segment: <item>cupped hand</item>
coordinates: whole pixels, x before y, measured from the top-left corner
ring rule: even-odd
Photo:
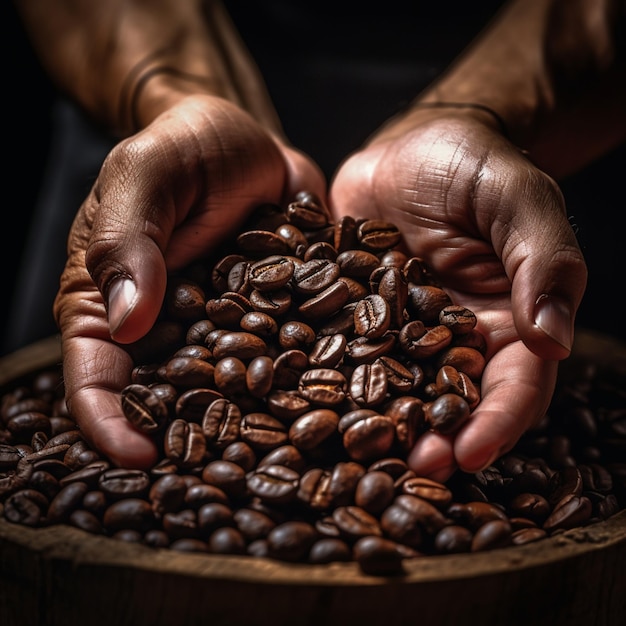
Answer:
[[[481,380],[481,400],[466,425],[453,437],[429,432],[421,437],[409,457],[410,465],[417,473],[444,481],[458,468],[472,473],[484,468],[515,445],[523,433],[546,413],[556,382],[558,361],[570,355],[575,315],[586,285],[587,273],[584,260],[566,215],[563,198],[554,180],[534,167],[524,154],[478,117],[449,114],[443,117],[410,120],[386,130],[342,164],[330,186],[330,204],[336,218],[346,215],[384,218],[401,227],[408,253],[422,258],[455,303],[465,306],[477,314],[477,329],[486,337],[487,361]]]
[[[319,169],[309,158],[285,145],[242,110],[224,100],[207,96],[191,96],[160,116],[143,131],[117,145],[106,158],[95,184],[76,215],[68,240],[68,257],[53,310],[62,336],[66,398],[70,410],[88,441],[119,466],[145,468],[156,462],[157,450],[150,439],[132,427],[121,412],[120,391],[129,383],[133,362],[124,346],[141,338],[152,326],[160,310],[166,288],[167,272],[181,268],[208,253],[241,224],[252,208],[264,203],[281,204],[304,188],[325,198],[325,182]]]

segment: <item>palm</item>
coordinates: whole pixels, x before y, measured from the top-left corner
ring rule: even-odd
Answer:
[[[528,309],[529,288],[540,260],[528,253],[536,243],[544,243],[541,229],[560,229],[567,244],[575,246],[563,213],[560,196],[550,180],[535,170],[518,151],[481,124],[456,121],[424,125],[402,136],[376,142],[344,163],[331,186],[331,202],[336,215],[375,216],[394,222],[402,230],[408,253],[422,257],[455,302],[469,308],[477,314],[478,328],[486,338],[488,363],[481,380],[482,399],[470,422],[454,439],[431,434],[421,438],[411,458],[415,470],[444,479],[458,466],[475,472],[514,445],[523,432],[546,411],[556,378],[556,360],[542,360],[523,343],[518,326],[524,331],[523,313]]]

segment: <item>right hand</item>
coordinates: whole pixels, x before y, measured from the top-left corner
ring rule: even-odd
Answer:
[[[147,128],[118,144],[108,155],[89,194],[79,210],[70,231],[67,261],[54,307],[55,318],[61,332],[67,405],[89,443],[119,466],[147,468],[157,460],[157,450],[149,438],[132,427],[121,411],[120,392],[130,381],[133,362],[124,346],[141,338],[153,326],[164,298],[168,271],[176,270],[207,254],[229,234],[234,233],[251,210],[262,203],[283,204],[303,188],[325,198],[325,177],[312,161],[271,134],[245,112],[223,99],[207,96],[190,96],[155,119]]]

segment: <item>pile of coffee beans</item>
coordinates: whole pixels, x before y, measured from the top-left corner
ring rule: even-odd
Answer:
[[[485,348],[473,312],[452,302],[419,258],[409,258],[401,249],[401,233],[394,224],[381,220],[344,218],[333,224],[321,201],[304,191],[286,207],[260,206],[234,239],[212,258],[171,276],[161,316],[148,336],[130,348],[136,363],[130,384],[121,392],[121,410],[134,427],[154,438],[161,460],[147,471],[115,467],[87,444],[66,410],[60,369],[47,370],[5,392],[0,407],[0,500],[6,520],[33,527],[68,524],[88,532],[178,551],[244,555],[313,564],[355,560],[365,574],[401,574],[406,559],[454,553],[483,551],[531,542],[611,516],[626,506],[626,394],[623,387],[596,376],[591,365],[574,384],[559,386],[544,422],[522,437],[516,448],[479,474],[456,474],[446,485],[415,475],[406,464],[406,455],[424,432],[453,433],[468,421],[479,400]]]

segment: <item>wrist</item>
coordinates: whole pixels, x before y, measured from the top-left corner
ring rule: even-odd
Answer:
[[[134,133],[151,123],[154,119],[189,95],[201,94],[229,98],[228,88],[215,78],[201,73],[194,73],[180,70],[173,65],[160,61],[153,61],[149,58],[134,66],[128,74],[120,92],[118,115],[119,132],[124,135]]]

